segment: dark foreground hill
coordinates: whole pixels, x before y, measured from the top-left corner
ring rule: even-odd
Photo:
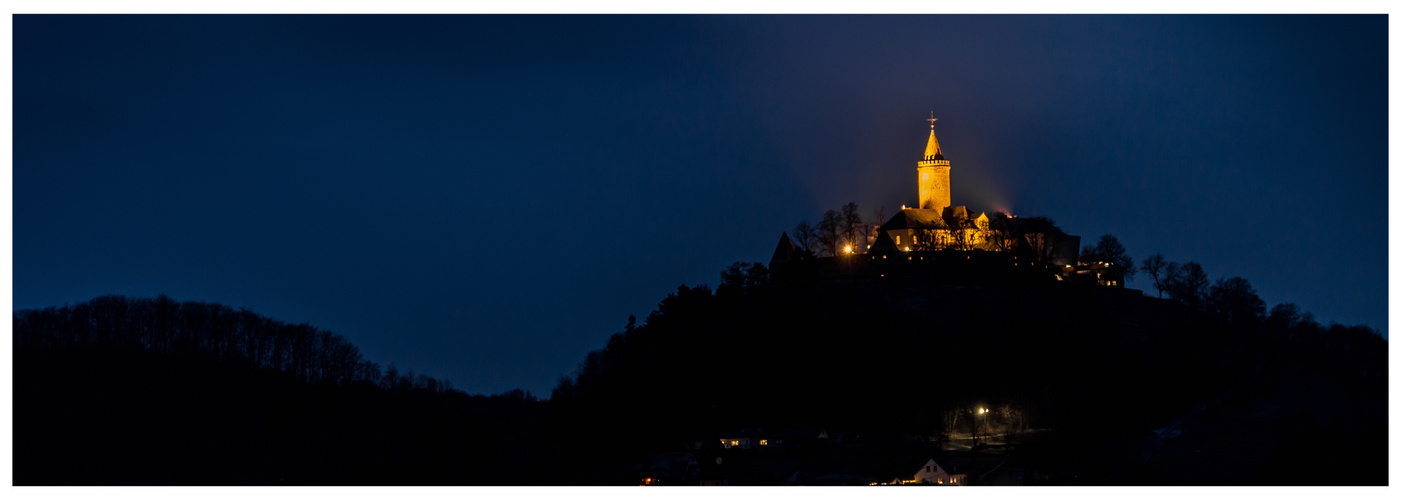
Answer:
[[[1015,461],[1057,477],[1058,484],[1384,484],[1386,480],[1386,342],[1366,327],[1323,326],[1289,317],[1238,317],[1231,320],[1172,301],[1145,297],[1138,291],[1027,279],[938,281],[923,277],[841,280],[778,286],[734,273],[718,291],[683,287],[666,298],[642,325],[632,325],[586,359],[573,379],[563,380],[551,399],[551,408],[602,435],[628,437],[616,445],[637,455],[716,433],[746,429],[818,427],[860,437],[864,443],[1007,444]],[[1298,463],[1311,463],[1309,473],[1298,473]]]
[[[104,349],[19,350],[15,353],[14,416],[14,479],[16,485],[400,485],[531,484],[536,454],[552,446],[540,441],[544,403],[508,398],[387,390],[372,386],[308,385],[279,374],[162,354]]]
[[[776,286],[756,272],[728,280],[718,289],[681,287],[642,322],[630,324],[562,381],[548,402],[401,387],[359,377],[307,376],[335,370],[279,371],[237,355],[223,362],[194,350],[165,352],[76,344],[17,345],[15,356],[15,482],[19,484],[630,484],[664,473],[667,485],[720,477],[730,484],[824,484],[820,478],[962,447],[969,461],[1033,472],[1040,484],[1386,484],[1386,342],[1368,328],[1321,325],[1292,317],[1234,321],[1128,290],[1023,280],[938,282],[926,279],[838,280]],[[822,429],[830,439],[801,450],[768,455],[718,447],[719,436],[747,429]],[[17,338],[73,339],[71,327],[35,321],[17,313]],[[654,464],[659,456],[674,462],[675,473]]]

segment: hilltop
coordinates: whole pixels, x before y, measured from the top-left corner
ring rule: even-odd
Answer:
[[[981,445],[1010,443],[1011,455],[1066,484],[1385,484],[1386,451],[1386,342],[1366,327],[1323,326],[1291,317],[1231,319],[1173,300],[1150,298],[1136,290],[1030,279],[837,278],[772,284],[761,264],[732,266],[715,292],[703,287],[679,287],[642,323],[632,322],[583,362],[575,376],[561,380],[550,405],[595,435],[627,437],[613,444],[619,460],[675,448],[697,435],[712,437],[739,429],[815,427],[889,445],[919,442],[943,450],[977,436]],[[1316,473],[1294,474],[1288,464],[1310,458]]]
[[[1278,306],[1268,316],[1224,317],[1210,308],[1146,296],[1137,290],[1049,280],[1036,272],[999,277],[918,275],[774,280],[765,265],[739,263],[722,273],[720,286],[681,286],[642,321],[634,319],[560,382],[547,402],[525,395],[471,396],[429,377],[383,373],[348,344],[308,325],[281,325],[243,310],[231,324],[262,325],[271,343],[257,363],[217,322],[171,321],[228,311],[222,306],[158,301],[131,302],[195,315],[134,314],[109,325],[93,310],[125,310],[112,297],[72,307],[16,312],[15,391],[16,484],[847,484],[888,473],[908,479],[910,461],[950,460],[968,472],[967,484],[1386,484],[1386,342],[1369,327],[1325,327],[1296,311]],[[293,352],[296,338],[321,338],[323,348]]]

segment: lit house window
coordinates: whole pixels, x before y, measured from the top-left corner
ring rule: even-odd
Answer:
[[[760,439],[759,442],[760,446],[766,446],[768,445],[768,441],[765,439]]]
[[[896,239],[895,242],[898,246],[900,243],[900,236],[898,235],[896,235]]]
[[[730,443],[731,446],[737,446],[739,445],[739,441],[737,440],[731,440]]]

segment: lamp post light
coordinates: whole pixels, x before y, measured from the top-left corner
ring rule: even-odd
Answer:
[[[973,441],[973,447],[976,448],[979,443],[979,429],[982,418],[989,410],[983,407],[979,407],[974,420]]]

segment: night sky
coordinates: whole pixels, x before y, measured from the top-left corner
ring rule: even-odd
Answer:
[[[953,204],[1051,218],[1087,242],[1112,232],[1137,260],[1159,251],[1170,260],[1200,262],[1212,278],[1240,276],[1250,280],[1268,306],[1292,300],[1323,323],[1364,324],[1387,331],[1387,17],[1376,16],[20,16],[13,21],[13,306],[18,309],[77,303],[107,293],[216,302],[342,333],[373,361],[448,379],[470,393],[493,393],[519,387],[542,395],[635,314],[641,319],[676,285],[710,284],[733,261],[767,262],[781,232],[847,202],[893,210],[916,201],[915,171],[933,110],[951,173]],[[1152,290],[1142,274],[1129,287]]]

